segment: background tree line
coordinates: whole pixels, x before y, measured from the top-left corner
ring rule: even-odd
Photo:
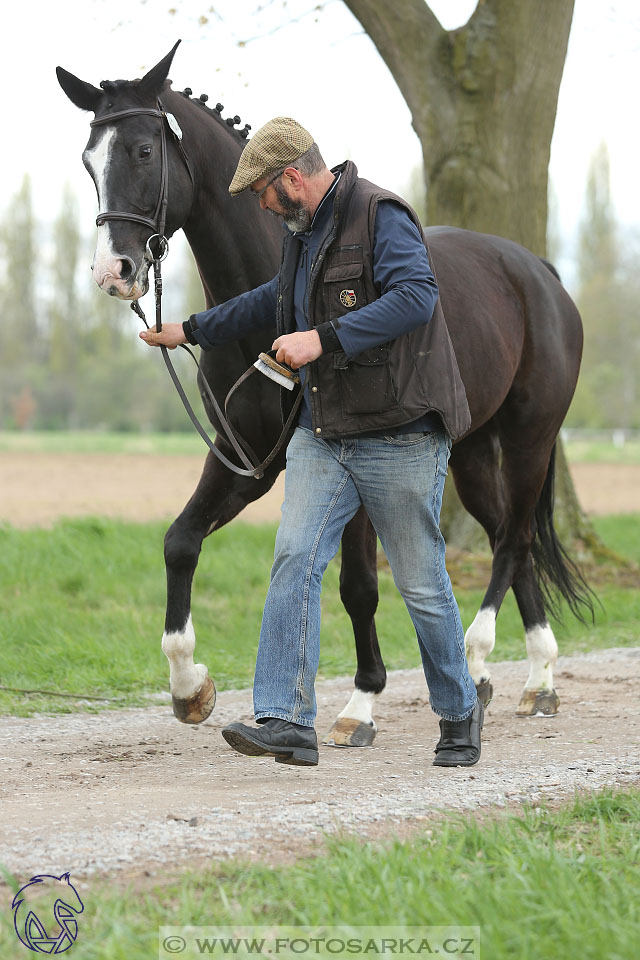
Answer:
[[[192,429],[167,374],[159,352],[149,350],[136,336],[141,324],[124,302],[107,297],[95,284],[89,269],[96,235],[88,238],[81,232],[77,202],[69,185],[64,188],[58,215],[52,225],[40,224],[33,208],[29,177],[25,178],[19,191],[9,202],[0,221],[0,429],[99,429],[120,431]],[[202,291],[193,260],[185,244],[165,272],[164,316],[180,319],[204,307]],[[175,351],[175,362],[193,402],[198,402],[194,365],[182,351]],[[145,312],[153,317],[152,294],[144,302]]]
[[[577,275],[575,297],[584,322],[585,340],[582,367],[575,396],[566,423],[572,427],[640,429],[640,275],[638,268],[640,257],[640,235],[618,224],[611,200],[609,154],[603,143],[591,159],[586,188],[583,216],[578,235]]]
[[[89,269],[94,241],[81,233],[77,204],[70,188],[65,186],[58,215],[46,240],[33,208],[29,181],[26,177],[19,192],[11,199],[0,222],[0,429],[190,430],[190,424],[176,398],[159,354],[141,345],[137,337],[139,322],[122,302],[107,297],[93,282]],[[637,268],[640,238],[618,223],[610,197],[608,151],[603,144],[592,158],[585,192],[584,211],[577,235],[577,269],[572,293],[581,311],[585,328],[585,346],[581,377],[566,424],[573,427],[640,429],[640,327],[639,323],[640,279]],[[180,249],[165,290],[165,315],[180,318],[204,307],[200,283],[187,245]],[[187,356],[174,355],[193,399],[196,395],[194,368]],[[417,171],[406,192],[417,207],[425,207],[421,171]],[[551,242],[550,258],[560,256],[557,241]],[[153,313],[150,296],[146,312]]]

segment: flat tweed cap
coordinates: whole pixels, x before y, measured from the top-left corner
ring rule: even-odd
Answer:
[[[259,129],[246,145],[241,155],[235,174],[229,187],[229,191],[232,196],[238,195],[252,184],[274,171],[285,167],[295,161],[313,145],[314,141],[310,133],[293,119],[285,117],[278,117],[271,120]]]

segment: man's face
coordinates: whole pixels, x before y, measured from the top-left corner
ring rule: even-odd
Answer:
[[[306,208],[303,200],[296,196],[287,181],[286,177],[281,174],[270,182],[268,177],[253,184],[251,190],[258,196],[261,208],[267,210],[275,216],[281,216],[288,228],[293,232],[304,232],[309,229],[313,217]]]

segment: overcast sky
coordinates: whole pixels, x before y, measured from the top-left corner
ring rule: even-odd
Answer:
[[[215,0],[121,0],[34,0],[3,5],[4,69],[2,210],[27,171],[31,176],[37,217],[46,222],[56,215],[64,181],[71,183],[90,224],[96,208],[94,188],[80,161],[88,133],[88,115],[74,108],[59,88],[54,73],[57,63],[96,86],[101,80],[139,77],[182,38],[171,72],[175,90],[187,86],[225,104],[225,115],[237,113],[255,129],[274,115],[293,115],[311,130],[331,166],[350,156],[365,177],[402,193],[412,168],[421,162],[420,146],[411,126],[409,112],[393,80],[373,46],[341,0],[330,0],[317,12],[312,0]],[[640,51],[640,4],[635,0],[577,0],[553,141],[550,173],[559,204],[562,233],[571,236],[579,219],[589,157],[600,141],[606,140],[611,154],[613,195],[619,217],[627,224],[640,225],[637,103]],[[431,0],[430,7],[448,29],[465,23],[477,0]]]

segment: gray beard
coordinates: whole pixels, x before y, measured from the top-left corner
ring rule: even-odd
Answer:
[[[301,201],[292,200],[285,191],[280,182],[276,182],[275,187],[276,194],[284,212],[276,215],[282,217],[287,227],[293,232],[306,232],[311,225],[312,217],[304,207]]]

